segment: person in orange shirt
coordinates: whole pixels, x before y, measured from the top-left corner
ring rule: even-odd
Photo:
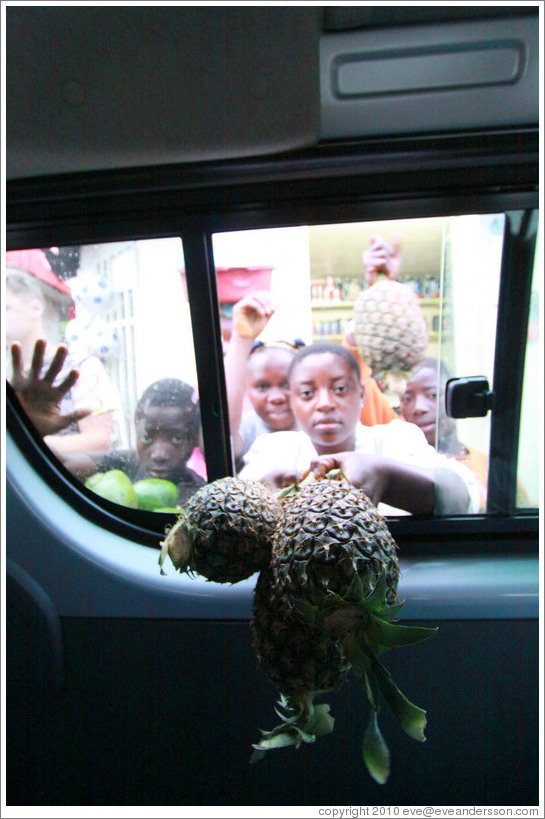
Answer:
[[[371,369],[361,357],[358,352],[357,348],[353,342],[351,333],[347,332],[342,344],[354,354],[359,363],[361,380],[364,385],[366,393],[366,400],[362,409],[360,419],[361,423],[367,426],[373,426],[377,424],[386,424],[399,417],[388,399],[381,390],[375,378],[373,378]]]

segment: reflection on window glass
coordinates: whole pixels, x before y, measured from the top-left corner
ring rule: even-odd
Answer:
[[[543,254],[540,246],[541,236],[538,232],[538,245],[536,250],[531,297],[525,362],[518,462],[518,476],[517,507],[522,508],[540,508],[539,476],[540,454],[544,451],[540,435],[543,408],[541,402],[543,394],[543,363],[540,358],[542,347],[540,343],[540,302],[542,295],[543,269],[537,265],[542,264]]]
[[[50,447],[69,470],[100,495],[118,503],[144,509],[173,509],[205,482],[205,474],[195,362],[189,309],[181,275],[185,262],[180,238],[8,252],[6,262],[6,338],[8,345],[18,342],[20,353],[8,375],[26,411]],[[75,369],[79,378],[59,400],[44,376],[53,362],[56,387]],[[34,351],[40,355],[40,377],[34,380],[29,370]],[[69,353],[54,361],[59,343],[66,344]],[[34,346],[38,339],[46,342],[43,349]]]
[[[465,481],[466,508],[436,504],[435,513],[485,511],[489,444],[489,417],[453,422],[444,412],[444,389],[447,377],[483,375],[492,381],[504,218],[502,214],[308,226],[217,234],[213,241],[223,333],[230,422],[235,461],[239,475],[281,481],[281,473],[300,474],[317,454],[333,454],[348,449],[398,458],[414,464],[444,466]],[[339,395],[349,392],[347,381],[337,395],[332,388],[320,404],[320,383],[333,382],[335,373],[304,373],[309,383],[300,388],[294,376],[288,384],[288,370],[299,346],[325,341],[347,348],[354,354],[365,391],[364,405],[357,410]],[[416,511],[404,500],[405,505],[381,505],[385,513]]]
[[[440,391],[440,410],[436,434],[439,449],[469,467],[478,478],[481,494],[481,510],[486,511],[490,426],[490,415],[455,420],[448,418],[445,411],[444,388],[449,377],[484,376],[492,386],[493,376],[497,313],[504,225],[504,216],[492,214],[451,217],[445,224],[443,320],[448,331],[442,333],[439,339],[440,359],[439,387]]]

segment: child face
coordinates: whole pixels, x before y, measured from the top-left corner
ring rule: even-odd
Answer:
[[[248,361],[247,392],[255,411],[271,431],[289,430],[294,428],[295,418],[290,405],[290,393],[287,378],[287,372],[293,356],[289,351],[275,348],[271,348],[253,354]]]
[[[191,455],[195,445],[195,434],[188,429],[183,410],[179,407],[167,406],[150,406],[149,404],[145,407],[143,416],[136,422],[137,452],[141,463],[150,478],[158,478],[171,481],[176,483],[183,472],[187,461]]]
[[[301,360],[292,373],[290,384],[292,407],[299,425],[311,439],[318,453],[323,454],[354,450],[355,441],[355,428],[359,420],[364,398],[364,389],[357,376],[343,357],[333,353],[328,352],[309,355]]]
[[[437,420],[439,392],[437,371],[429,367],[424,367],[415,374],[411,381],[407,384],[404,392],[401,397],[401,408],[404,419],[416,425],[421,429],[430,445],[436,447]],[[440,413],[439,426],[439,437],[449,432],[454,424],[444,413]]]

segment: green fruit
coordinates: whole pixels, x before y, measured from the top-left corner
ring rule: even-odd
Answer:
[[[166,507],[169,511],[176,506],[178,499],[178,489],[174,483],[164,479],[150,478],[135,482],[133,487],[135,492],[139,509],[154,511]]]
[[[100,496],[108,500],[121,505],[137,508],[137,497],[131,481],[123,471],[119,470],[111,470],[104,473],[97,473],[89,478],[84,485]]]

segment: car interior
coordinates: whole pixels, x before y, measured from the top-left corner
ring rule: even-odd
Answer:
[[[144,391],[168,378],[183,382],[199,412],[199,430],[186,458],[197,488],[239,474],[229,400],[232,388],[224,363],[239,300],[266,290],[276,307],[260,341],[347,344],[351,331],[363,346],[355,318],[367,287],[363,257],[376,236],[399,251],[397,281],[411,296],[426,332],[420,360],[433,360],[440,391],[430,446],[440,450],[440,429],[455,426],[467,465],[470,452],[482,455],[481,496],[462,513],[447,503],[432,514],[382,511],[399,554],[400,624],[438,629],[431,640],[387,654],[386,666],[403,690],[427,711],[427,742],[416,745],[385,708],[379,717],[391,756],[391,775],[383,785],[368,776],[360,750],[369,708],[354,672],[329,698],[336,725],[332,734],[296,748],[277,748],[256,765],[249,761],[260,731],[273,724],[279,692],[258,665],[252,636],[257,572],[234,583],[217,583],[158,558],[181,509],[175,502],[138,503],[130,479],[125,492],[76,475],[55,436],[42,434],[17,391],[8,333],[6,329],[5,518],[5,806],[73,806],[105,805],[207,809],[293,808],[289,815],[332,815],[332,805],[377,816],[402,815],[403,806],[487,806],[491,809],[543,806],[540,692],[540,564],[543,404],[541,316],[543,253],[540,214],[542,72],[540,66],[541,4],[375,5],[40,5],[7,3],[1,8],[5,38],[4,290],[9,306],[11,254],[40,254],[56,293],[69,292],[55,338],[113,386],[100,412],[112,418],[112,441],[100,455],[140,451],[139,414]],[[377,367],[372,383],[397,424],[403,424],[409,378],[396,366]]]

